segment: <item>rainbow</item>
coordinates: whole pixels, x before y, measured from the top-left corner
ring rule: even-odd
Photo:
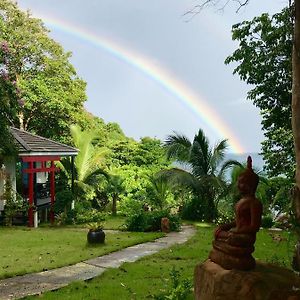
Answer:
[[[227,138],[231,149],[235,153],[242,153],[246,152],[245,150],[233,132],[214,110],[208,105],[206,100],[198,95],[182,81],[178,79],[168,71],[146,57],[114,41],[110,38],[100,36],[83,28],[79,28],[74,24],[51,17],[39,14],[37,18],[41,18],[44,23],[50,27],[66,33],[75,37],[105,51],[138,70],[149,78],[153,80],[182,103],[199,118],[199,117],[220,137]]]

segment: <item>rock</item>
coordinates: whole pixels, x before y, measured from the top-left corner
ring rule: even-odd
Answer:
[[[170,231],[170,222],[168,218],[165,217],[161,219],[161,231],[165,233],[169,233]]]
[[[300,277],[296,275],[293,271],[273,265],[263,263],[257,261],[255,269],[250,271],[230,270],[223,269],[222,267],[208,259],[203,263],[196,266],[194,276],[194,291],[196,300],[233,300],[237,299],[250,300],[300,300]]]

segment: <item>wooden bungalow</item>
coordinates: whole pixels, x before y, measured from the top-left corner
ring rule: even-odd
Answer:
[[[74,148],[58,142],[12,127],[10,129],[16,143],[18,152],[18,157],[6,157],[2,166],[2,171],[4,170],[10,177],[13,189],[16,191],[16,168],[17,162],[20,166],[21,174],[21,196],[29,203],[28,216],[28,226],[32,227],[37,225],[38,212],[43,210],[50,213],[50,222],[54,223],[54,212],[53,208],[55,201],[55,174],[58,170],[54,163],[64,157],[70,157],[74,163],[74,157],[78,154],[78,150]],[[1,189],[3,194],[4,178],[0,179],[0,213],[4,210],[5,202],[3,198],[1,201]]]

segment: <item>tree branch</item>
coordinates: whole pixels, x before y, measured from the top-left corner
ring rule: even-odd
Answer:
[[[217,11],[223,11],[227,5],[228,5],[231,0],[200,0],[200,4],[195,5],[194,7],[183,14],[183,16],[188,16],[190,17],[188,21],[195,17],[194,16],[198,14],[205,8],[212,6],[217,8]],[[236,13],[238,13],[242,7],[246,6],[249,2],[251,0],[232,0],[232,1],[237,3],[238,4],[238,8],[236,9]]]

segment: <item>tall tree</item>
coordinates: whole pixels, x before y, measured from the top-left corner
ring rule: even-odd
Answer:
[[[266,164],[266,168],[270,176],[275,176],[283,174],[290,178],[294,178],[295,168],[295,155],[293,149],[293,139],[291,119],[292,117],[291,101],[292,95],[292,60],[291,56],[292,48],[292,36],[293,28],[291,20],[292,9],[286,7],[282,12],[278,13],[271,17],[267,13],[250,20],[232,26],[232,38],[240,43],[236,51],[224,61],[227,64],[232,62],[237,63],[234,72],[238,74],[242,80],[254,87],[248,93],[248,99],[252,101],[260,110],[262,117],[262,127],[264,131],[265,139],[262,143],[262,153]]]
[[[74,68],[69,61],[71,53],[65,53],[61,46],[48,36],[48,31],[40,20],[31,17],[29,13],[20,11],[15,3],[9,0],[1,0],[0,5],[0,62],[1,78],[0,82],[1,102],[5,104],[8,109],[0,112],[9,124],[22,129],[30,130],[47,137],[63,140],[67,138],[69,125],[78,119],[83,110],[83,103],[86,99],[85,90],[85,83],[78,77]]]

